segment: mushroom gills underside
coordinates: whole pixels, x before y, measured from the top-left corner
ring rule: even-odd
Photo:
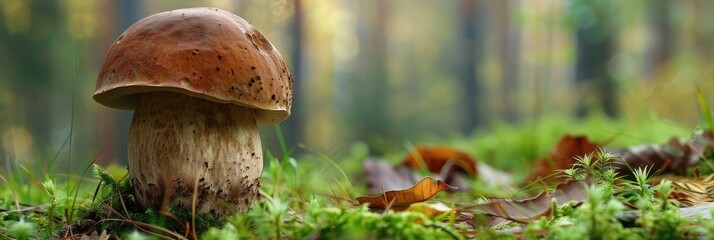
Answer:
[[[141,94],[130,127],[128,150],[128,160],[129,172],[139,205],[159,209],[166,209],[168,205],[175,206],[191,207],[193,195],[197,193],[196,208],[198,213],[211,213],[221,216],[235,211],[244,212],[248,210],[252,201],[257,196],[263,161],[260,140],[255,118],[255,109],[229,104],[222,104],[171,92],[152,92]],[[228,209],[223,206],[228,206],[233,209]]]

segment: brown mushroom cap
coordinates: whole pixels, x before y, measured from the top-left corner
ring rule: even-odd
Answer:
[[[227,11],[213,8],[191,8],[158,13],[141,20],[130,27],[121,35],[111,47],[99,72],[94,99],[105,106],[130,110],[135,108],[138,94],[159,91],[176,92],[220,103],[230,103],[258,109],[256,116],[257,123],[265,125],[278,123],[289,115],[292,99],[292,78],[280,54],[262,34],[245,20]]]

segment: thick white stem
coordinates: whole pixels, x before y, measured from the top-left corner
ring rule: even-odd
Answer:
[[[136,194],[136,198],[140,206],[158,208],[176,206],[191,207],[195,181],[198,179],[198,186],[196,208],[198,213],[211,212],[219,216],[229,213],[233,210],[243,212],[248,210],[252,201],[257,195],[263,162],[260,140],[255,119],[255,109],[229,104],[221,104],[176,93],[166,92],[143,93],[135,110],[129,134],[128,155],[129,171]],[[225,209],[224,205],[229,206],[234,209]]]

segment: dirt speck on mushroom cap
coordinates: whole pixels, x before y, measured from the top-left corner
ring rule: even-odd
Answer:
[[[105,106],[124,109],[134,109],[139,93],[162,91],[176,92],[221,103],[229,103],[258,109],[257,114],[257,123],[263,125],[274,124],[283,120],[289,115],[292,102],[292,78],[281,56],[264,35],[243,19],[229,12],[213,8],[191,8],[159,13],[148,17],[136,23],[127,29],[112,46],[105,58],[98,77],[94,99]],[[249,86],[250,80],[259,79],[256,87]]]

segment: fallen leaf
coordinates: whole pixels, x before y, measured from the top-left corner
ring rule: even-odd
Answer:
[[[598,144],[590,142],[585,136],[576,136],[566,135],[558,141],[555,147],[551,150],[549,154],[540,158],[534,162],[534,171],[526,178],[526,182],[532,182],[540,178],[546,177],[560,170],[569,168],[573,164],[576,162],[575,157],[579,156],[583,156],[591,153],[599,148]]]
[[[518,200],[499,198],[493,198],[487,203],[471,206],[471,208],[483,211],[490,216],[501,218],[517,222],[526,223],[534,221],[543,216],[550,216],[552,213],[552,208],[551,199],[555,199],[556,203],[560,205],[573,201],[579,205],[586,199],[586,187],[591,183],[590,179],[579,181],[571,181],[558,185],[555,190],[548,193],[544,192],[534,197],[526,199]]]
[[[368,189],[371,194],[376,194],[390,190],[405,189],[415,184],[424,177],[410,167],[404,165],[400,165],[392,167],[388,162],[384,161],[369,159],[363,160],[363,168]],[[513,183],[511,175],[494,168],[484,163],[479,163],[476,175],[480,178],[485,185],[502,189],[506,192],[515,192],[517,190]],[[437,176],[431,176],[442,181],[456,188],[456,190],[466,192],[470,191],[469,179],[463,174],[453,174],[449,177]]]
[[[474,176],[477,172],[476,160],[470,155],[462,151],[447,147],[429,147],[417,146],[412,152],[407,155],[404,161],[404,165],[408,166],[415,169],[420,169],[425,168],[434,173],[441,173],[446,170],[446,176],[451,175],[450,171],[461,172],[469,176]]]
[[[453,188],[441,180],[436,180],[430,177],[426,177],[410,188],[403,190],[386,191],[382,195],[374,197],[363,196],[356,199],[361,204],[368,203],[371,208],[378,208],[398,210],[403,210],[407,208],[413,203],[422,202],[430,199],[438,193],[446,189]]]
[[[373,194],[381,193],[385,191],[404,189],[408,188],[414,185],[422,178],[415,172],[408,168],[403,166],[394,167],[387,163],[389,162],[369,159],[365,159],[363,162],[363,168],[365,175],[365,179],[370,193]]]
[[[672,193],[669,198],[679,201],[684,206],[693,206],[705,203],[714,202],[714,173],[705,178],[683,178],[675,180],[672,180]]]
[[[614,164],[620,176],[633,176],[631,169],[635,169],[647,167],[661,173],[670,172],[680,175],[686,174],[688,168],[698,163],[705,152],[714,152],[714,134],[709,131],[705,131],[699,134],[695,134],[689,141],[682,140],[677,138],[671,138],[666,144],[662,145],[647,144],[628,148],[605,148],[607,152],[618,154],[621,158]]]
[[[417,146],[414,150],[407,155],[402,165],[414,169],[426,169],[433,173],[438,174],[437,178],[442,179],[448,184],[456,187],[457,191],[467,192],[470,190],[468,180],[476,176],[480,177],[487,184],[493,186],[501,186],[511,188],[513,184],[509,175],[494,169],[483,163],[477,163],[474,157],[467,153],[453,148],[443,146],[431,147]]]

